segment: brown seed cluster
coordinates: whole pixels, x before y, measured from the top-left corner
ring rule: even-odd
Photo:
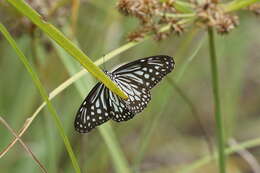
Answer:
[[[168,37],[171,33],[175,33],[179,35],[184,32],[187,25],[180,23],[181,17],[175,17],[184,13],[179,11],[175,7],[176,4],[174,0],[119,0],[117,6],[120,12],[125,15],[135,17],[140,20],[140,25],[138,29],[131,33],[128,37],[130,41],[137,41],[141,39],[146,35],[151,33],[155,35],[155,40],[160,40]],[[194,14],[193,21],[200,26],[205,28],[209,26],[215,28],[219,34],[227,34],[239,24],[238,16],[230,13],[226,13],[219,4],[220,0],[191,0],[189,1],[191,12],[188,14]],[[166,25],[170,26],[170,30],[164,32],[160,32],[159,29]]]
[[[256,3],[251,5],[248,7],[248,9],[257,15],[260,15],[260,3]]]
[[[206,1],[200,4],[195,2],[197,15],[199,19],[198,22],[200,25],[201,26],[206,26],[215,27],[218,33],[223,34],[229,33],[232,29],[233,29],[239,24],[238,17],[235,15],[228,14],[224,12],[222,8],[219,7],[217,3],[213,3],[212,1],[208,0],[206,0]]]
[[[174,14],[176,13],[176,9],[174,7],[174,1],[172,0],[158,1],[160,0],[119,0],[117,6],[120,12],[125,15],[135,17],[139,19],[140,23],[140,27],[136,30],[133,32],[129,34],[128,39],[131,41],[137,41],[143,38],[146,34],[151,33],[155,35],[154,39],[159,40],[163,39],[168,37],[170,33],[175,32],[178,34],[182,33],[184,29],[183,28],[179,23],[178,25],[178,20],[170,17],[168,17],[164,14]],[[165,24],[170,24],[170,30],[166,32],[160,32],[159,30],[161,27],[167,25]]]

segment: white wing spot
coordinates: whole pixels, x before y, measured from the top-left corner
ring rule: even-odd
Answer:
[[[101,109],[97,109],[97,113],[101,114],[99,113],[101,113]]]
[[[159,70],[157,69],[161,68],[159,66],[155,66],[155,69]]]
[[[152,74],[153,70],[154,69],[149,69],[149,73],[150,71]]]
[[[145,74],[144,76],[147,80],[149,78],[149,74]]]
[[[83,108],[82,106],[80,109],[80,112],[82,112]]]

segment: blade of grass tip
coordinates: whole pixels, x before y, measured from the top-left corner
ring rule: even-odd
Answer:
[[[218,159],[218,154],[215,152],[213,156],[214,157],[212,157],[208,155],[200,159],[195,161],[188,166],[184,168],[180,169],[182,170],[175,172],[178,173],[190,173],[195,172],[195,170],[211,162],[212,160],[217,159]],[[242,143],[238,143],[238,144],[231,147],[226,148],[225,150],[225,154],[228,155],[235,153],[243,149],[249,149],[251,148],[260,146],[260,138],[256,138],[256,139],[249,140]]]
[[[48,23],[34,10],[24,1],[22,1],[6,0],[20,12],[27,17],[37,26],[44,32],[52,39],[56,42],[71,55],[76,60],[94,76],[99,80],[107,87],[113,92],[119,96],[124,99],[126,99],[129,97],[113,82],[112,82],[110,78],[97,66],[92,62],[90,58],[71,41],[67,38],[55,27],[49,23]]]
[[[221,173],[225,173],[226,171],[225,152],[224,153],[225,148],[224,135],[224,129],[222,117],[221,112],[220,102],[219,91],[218,72],[217,59],[216,54],[214,34],[213,28],[209,27],[208,29],[209,45],[210,61],[211,65],[212,85],[213,94],[215,111],[216,130],[217,135],[218,149],[219,161],[218,159],[219,165],[219,172]]]
[[[50,102],[47,94],[38,77],[36,72],[34,71],[29,62],[26,58],[25,56],[16,44],[15,40],[14,40],[4,26],[0,22],[0,30],[4,36],[10,44],[17,54],[19,58],[24,65],[26,69],[30,75],[35,85],[39,91],[40,94],[44,100],[47,104],[47,106],[54,120],[55,124],[57,127],[60,135],[63,140],[64,143],[70,158],[73,166],[76,172],[79,173],[81,172],[76,158],[74,154],[71,146],[67,136],[66,137],[65,132],[63,128],[62,123],[57,114],[55,109],[51,103]]]
[[[125,157],[117,140],[111,125],[109,122],[107,122],[101,126],[98,126],[98,129],[108,148],[113,160],[114,166],[116,170],[116,172],[120,173],[122,172],[126,173],[130,173],[131,172],[127,161]],[[78,70],[76,66],[74,66],[72,61],[68,54],[54,43],[54,47],[55,47],[58,53],[58,54],[71,75],[73,75],[74,72]],[[88,80],[89,81],[83,80],[85,81],[81,81],[81,83],[76,83],[76,87],[80,93],[83,99],[86,95],[86,91],[85,87],[90,85],[90,81]],[[99,62],[102,57],[97,61]]]
[[[27,145],[19,138],[17,134],[4,119],[0,116],[0,121],[13,135],[14,137],[15,135],[16,139],[17,137],[20,143],[26,151],[32,158],[36,163],[38,165],[42,172],[47,173],[47,169],[44,166],[35,155]]]

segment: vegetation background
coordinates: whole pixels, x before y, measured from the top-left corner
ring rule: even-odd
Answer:
[[[26,1],[36,10],[45,16],[47,21],[52,23],[83,50],[94,61],[104,62],[100,67],[108,70],[122,63],[144,57],[161,54],[169,55],[174,57],[176,64],[175,70],[152,91],[152,99],[147,108],[142,112],[129,121],[121,123],[110,122],[113,128],[111,140],[116,142],[120,154],[128,163],[117,161],[113,155],[114,151],[104,138],[101,131],[96,129],[87,134],[79,134],[74,131],[73,125],[76,111],[84,98],[97,81],[89,74],[85,75],[57,95],[51,102],[56,110],[71,144],[82,172],[120,172],[118,164],[126,165],[130,171],[149,173],[182,172],[218,172],[216,160],[207,162],[207,156],[211,156],[209,148],[216,150],[216,137],[208,40],[206,28],[200,28],[195,25],[187,28],[185,32],[179,36],[172,34],[166,39],[159,41],[151,39],[142,42],[107,61],[104,60],[103,56],[127,43],[127,35],[139,26],[139,21],[133,17],[126,17],[118,12],[115,0],[49,1],[36,1],[30,0]],[[227,148],[233,147],[235,141],[241,144],[254,141],[258,141],[247,148],[231,154],[227,160],[228,172],[245,173],[259,171],[260,147],[259,137],[260,125],[260,56],[259,52],[260,44],[260,18],[249,11],[244,10],[237,12],[241,23],[227,35],[215,35],[221,102],[225,136]],[[40,30],[33,26],[29,20],[24,17],[6,2],[0,1],[0,20],[9,31],[36,72],[48,93],[52,91],[81,70],[82,66],[69,56]],[[42,103],[43,101],[25,68],[19,60],[13,49],[2,35],[0,35],[0,116],[17,132]],[[48,109],[44,108],[37,116],[21,139],[31,150],[48,172],[75,172],[61,138]],[[22,172],[33,173],[41,171],[36,163],[18,142],[0,159],[0,172],[18,173]],[[0,128],[0,151],[3,152],[8,145],[14,138],[13,134],[1,123]],[[196,116],[200,117],[201,122],[211,142],[208,141]]]

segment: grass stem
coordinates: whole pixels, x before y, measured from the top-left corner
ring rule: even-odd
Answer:
[[[210,26],[208,29],[209,44],[210,60],[211,66],[212,84],[213,94],[215,110],[215,116],[217,135],[218,148],[218,152],[219,158],[218,156],[219,167],[219,171],[220,173],[224,173],[226,172],[225,157],[225,153],[224,148],[225,150],[224,135],[224,131],[223,122],[221,114],[221,110],[219,92],[218,72],[217,64],[217,60],[215,46],[214,32],[212,28]]]
[[[62,138],[67,151],[71,160],[71,161],[76,173],[80,173],[81,171],[74,153],[68,138],[65,133],[61,120],[58,115],[54,107],[50,101],[48,95],[41,82],[37,74],[33,68],[30,64],[28,60],[23,53],[18,47],[15,41],[11,36],[3,24],[0,23],[0,31],[4,36],[6,39],[10,44],[17,54],[23,64],[30,75],[41,96],[46,103],[52,117],[61,137]]]

